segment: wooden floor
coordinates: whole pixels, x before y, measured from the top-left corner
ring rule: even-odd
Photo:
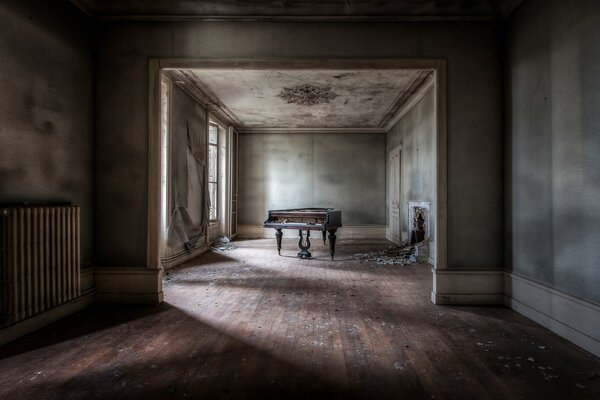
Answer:
[[[505,308],[436,306],[430,303],[431,273],[428,266],[379,266],[371,262],[353,259],[356,253],[385,248],[388,243],[339,241],[337,261],[329,262],[326,248],[317,242],[312,260],[297,260],[294,241],[285,242],[281,257],[277,256],[274,240],[235,242],[236,249],[207,255],[172,271],[165,278],[166,303],[157,307],[109,306],[91,308],[0,348],[0,399],[127,399],[131,398],[248,399],[335,399],[600,399],[600,361],[538,325]]]

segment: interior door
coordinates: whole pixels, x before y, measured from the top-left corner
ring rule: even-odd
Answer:
[[[401,193],[400,195],[401,185],[401,166],[400,162],[401,148],[398,147],[389,152],[388,177],[389,175],[388,186],[388,198],[389,216],[388,239],[395,243],[400,243],[401,239],[400,223]]]

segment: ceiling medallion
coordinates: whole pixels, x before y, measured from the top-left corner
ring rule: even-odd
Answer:
[[[304,84],[289,88],[284,87],[278,97],[279,97],[285,100],[289,103],[295,103],[301,105],[311,106],[316,104],[327,103],[338,96],[338,94],[334,93],[330,87],[307,84]]]

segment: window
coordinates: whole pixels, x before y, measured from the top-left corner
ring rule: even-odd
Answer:
[[[209,122],[208,155],[208,185],[210,205],[209,214],[209,218],[212,223],[218,220],[218,135],[219,126]]]

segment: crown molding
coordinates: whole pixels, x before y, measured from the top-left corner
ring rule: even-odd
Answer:
[[[235,127],[239,127],[243,124],[228,107],[205,85],[191,72],[186,70],[168,70],[164,73],[172,82],[183,90],[200,104],[207,108],[208,111],[213,113],[217,117],[224,122]]]
[[[380,127],[390,127],[389,122],[395,118],[399,111],[403,109],[404,105],[408,102],[419,89],[428,77],[430,75],[432,75],[432,71],[426,70],[418,73],[414,80],[410,84],[406,90],[401,91],[396,99],[388,111],[384,115],[379,124]]]
[[[435,77],[432,72],[421,81],[417,87],[412,90],[409,89],[409,94],[391,116],[391,117],[386,120],[384,129],[386,132],[390,130],[422,99],[435,85]]]

